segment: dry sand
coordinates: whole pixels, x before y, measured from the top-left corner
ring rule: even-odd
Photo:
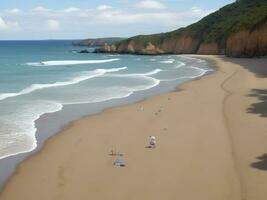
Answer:
[[[260,161],[255,158],[267,152],[267,119],[258,107],[258,103],[262,105],[257,95],[247,96],[255,89],[267,89],[267,80],[254,73],[238,64],[241,61],[249,65],[266,65],[267,59],[231,59],[213,56],[202,56],[214,61],[218,68],[217,72],[201,79],[181,85],[181,91],[160,95],[135,104],[109,109],[99,114],[76,121],[60,133],[48,140],[46,144],[42,150],[19,165],[14,175],[6,185],[0,196],[0,200],[86,200],[90,199],[99,200],[113,199],[118,200],[179,200],[267,200],[267,160]],[[121,158],[126,162],[126,167],[122,168],[114,167],[112,162],[117,158],[108,154],[113,149],[125,155]],[[157,139],[157,149],[146,149],[149,135],[155,135]]]

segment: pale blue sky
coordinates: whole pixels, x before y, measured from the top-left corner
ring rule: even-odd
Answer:
[[[197,21],[208,14],[227,4],[234,2],[234,0],[217,0],[215,1],[207,0],[117,0],[110,1],[104,0],[29,0],[25,1],[19,0],[1,0],[0,7],[0,39],[73,39],[88,38],[114,36],[119,36],[126,37],[138,34],[145,34],[170,31]]]

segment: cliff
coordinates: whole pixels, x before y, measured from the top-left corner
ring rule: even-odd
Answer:
[[[267,0],[240,0],[228,5],[202,19],[198,22],[186,27],[171,32],[151,35],[143,35],[137,36],[124,40],[118,42],[109,47],[108,46],[104,46],[96,50],[96,52],[125,53],[154,55],[157,54],[225,54],[231,56],[240,57],[267,56]]]
[[[267,23],[266,23],[254,30],[253,31],[247,30],[240,31],[231,35],[227,40],[227,43],[226,54],[230,56],[239,57],[244,56],[248,57],[259,56],[267,56]]]

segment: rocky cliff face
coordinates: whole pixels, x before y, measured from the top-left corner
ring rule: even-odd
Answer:
[[[231,56],[238,57],[247,56],[245,57],[262,56],[266,56],[267,54],[267,23],[266,23],[261,26],[251,31],[246,30],[242,31],[236,33],[231,35],[227,40],[226,49],[226,54]]]
[[[197,52],[197,54],[201,54],[205,55],[209,54],[210,55],[217,55],[222,53],[219,53],[224,51],[219,49],[219,45],[217,43],[213,42],[214,43],[201,43],[201,44]]]
[[[145,45],[144,43],[131,41],[117,45],[105,45],[98,50],[98,52],[115,53],[119,53],[142,54],[146,55],[167,54],[208,54],[213,55],[224,54],[235,57],[267,56],[267,23],[266,23],[252,30],[243,30],[230,35],[225,42],[215,42],[209,43],[205,42],[201,42],[201,40],[195,37],[183,35],[178,37],[171,37],[165,40],[160,44],[154,44],[150,42]]]
[[[170,32],[147,35],[140,35],[117,42],[112,48],[107,46],[101,48],[100,52],[109,52],[153,55],[158,54],[225,54],[231,56],[240,57],[267,56],[267,0],[238,0],[234,3],[229,4],[206,16],[197,22],[190,25]]]
[[[179,54],[191,54],[196,52],[198,48],[200,42],[198,38],[194,38],[190,36],[188,36],[184,35],[186,36],[181,36],[176,42],[174,53]]]

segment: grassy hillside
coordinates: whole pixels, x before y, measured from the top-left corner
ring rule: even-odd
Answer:
[[[252,29],[261,24],[267,20],[267,0],[241,0],[240,2],[231,4],[226,6],[222,8],[218,11],[204,18],[197,23],[191,25],[184,29],[185,33],[193,34],[202,36],[203,41],[208,42],[212,42],[219,41],[228,37],[232,33],[237,32],[243,29]]]
[[[146,45],[149,43],[156,45],[162,45],[166,41],[171,38],[178,38],[185,35],[193,38],[197,38],[200,42],[205,43],[210,43],[215,42],[221,47],[226,45],[226,41],[228,37],[232,34],[242,30],[247,30],[251,31],[254,29],[267,22],[267,0],[240,0],[240,1],[228,5],[209,15],[198,22],[191,25],[187,27],[178,29],[178,30],[166,33],[157,34],[151,35],[141,35],[137,36],[118,42],[115,46],[126,45],[132,42]]]

